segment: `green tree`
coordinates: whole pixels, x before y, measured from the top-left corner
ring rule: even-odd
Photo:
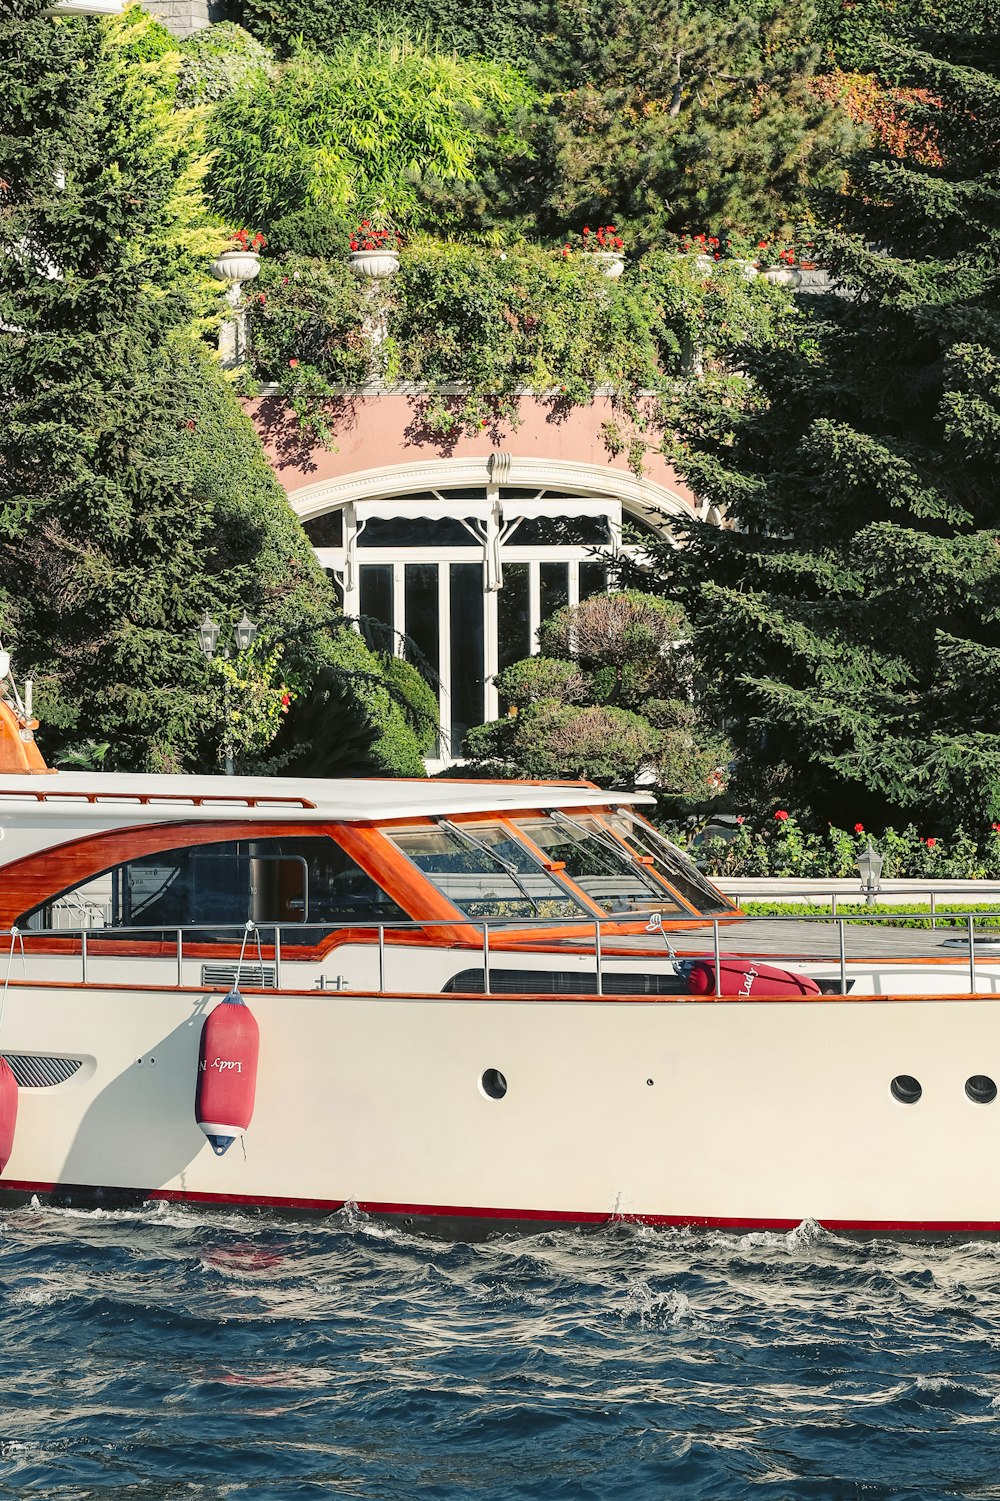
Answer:
[[[812,36],[815,18],[809,0],[745,7],[692,8],[678,0],[537,0],[531,12],[540,41],[532,74],[551,99],[537,121],[534,168],[520,177],[513,201],[557,234],[567,226],[610,222],[629,230],[632,243],[660,243],[677,230],[733,227],[775,234],[803,214],[808,184],[838,179],[846,132],[842,115],[818,98],[810,83],[821,53]]]
[[[902,55],[903,82],[926,93],[911,106],[915,124],[932,123],[941,148],[941,166],[870,153],[853,164],[851,193],[833,206],[841,226],[825,235],[830,266],[843,283],[843,295],[812,299],[791,342],[743,351],[755,395],[738,404],[732,382],[709,383],[680,415],[679,465],[703,498],[729,510],[730,529],[692,525],[687,546],[659,558],[666,589],[683,597],[695,623],[698,651],[715,679],[715,700],[743,751],[743,798],[749,803],[771,797],[834,819],[846,807],[867,823],[903,810],[973,827],[1000,816],[1000,501],[996,490],[1000,437],[1000,47],[985,25],[980,33],[943,37],[934,55],[912,46]]]
[[[372,717],[382,714],[384,769],[419,769],[418,745],[401,712],[364,675],[377,676],[377,664],[353,633],[337,632],[335,598],[217,364],[194,334],[218,289],[200,269],[219,235],[207,222],[198,184],[205,165],[190,116],[173,108],[178,55],[167,33],[136,8],[110,19],[44,18],[37,0],[20,0],[0,23],[0,83],[9,122],[0,140],[0,569],[3,634],[14,643],[20,672],[33,671],[49,755],[80,741],[108,742],[107,766],[169,770],[215,764],[218,742],[217,690],[197,649],[194,632],[205,606],[231,618],[244,605],[267,626],[272,643],[287,642],[284,668],[301,691],[326,660],[353,653]]]

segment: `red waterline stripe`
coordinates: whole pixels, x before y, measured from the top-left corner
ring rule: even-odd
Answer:
[[[659,1227],[788,1231],[802,1223],[802,1218],[760,1218],[632,1213],[624,1215],[602,1212],[405,1204],[364,1201],[354,1204],[363,1213],[393,1216],[600,1225],[614,1223],[640,1224]],[[241,1195],[118,1187],[102,1190],[108,1193],[141,1194],[148,1201],[154,1201],[297,1210],[316,1210],[333,1213],[343,1210],[349,1201],[260,1195],[250,1198]],[[826,1230],[871,1233],[945,1233],[1000,1234],[1000,1221],[928,1221],[823,1219],[816,1222]],[[99,1192],[90,1186],[0,1180],[0,1191],[46,1193],[61,1191]]]

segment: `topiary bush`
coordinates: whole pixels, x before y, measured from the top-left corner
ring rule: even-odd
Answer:
[[[497,676],[497,688],[512,707],[506,717],[469,731],[464,749],[474,769],[484,774],[584,778],[603,784],[628,785],[639,779],[676,799],[716,797],[725,785],[729,755],[727,743],[700,715],[691,695],[690,664],[683,649],[688,628],[682,612],[671,603],[635,592],[603,594],[557,612],[541,629],[542,654],[513,664]]]
[[[272,51],[234,22],[220,22],[195,32],[175,45],[182,55],[177,84],[177,102],[188,107],[220,101],[243,85],[251,75],[258,72],[269,78],[274,76],[275,65]]]

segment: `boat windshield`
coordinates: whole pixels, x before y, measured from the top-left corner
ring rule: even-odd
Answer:
[[[465,824],[452,824],[442,820],[432,829],[384,831],[396,847],[407,856],[449,901],[471,918],[579,918],[593,915],[501,822]]]
[[[615,832],[642,856],[652,859],[654,866],[691,906],[705,917],[733,913],[735,908],[712,884],[683,852],[661,833],[627,809],[618,809],[607,818]]]
[[[568,876],[608,915],[621,917],[654,911],[689,916],[690,912],[639,859],[622,846],[598,819],[589,815],[568,815],[554,812],[547,815],[518,818],[515,824],[545,855],[549,861],[563,865]]]

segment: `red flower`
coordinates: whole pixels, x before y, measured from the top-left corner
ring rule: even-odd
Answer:
[[[864,832],[864,826],[860,823],[856,823],[854,826],[854,832],[857,834]]]
[[[991,824],[991,830],[994,832],[1000,832],[1000,823],[995,822]]]
[[[777,810],[774,815],[775,820],[780,821],[784,821],[788,819],[789,815],[787,811],[783,810]]]
[[[480,427],[484,429],[487,425],[487,419],[484,418],[480,420]]]
[[[288,362],[290,368],[296,368],[299,363],[298,359],[294,358],[290,358]]]
[[[262,292],[258,294],[257,301],[261,304],[266,304],[267,300],[267,294]]]
[[[745,821],[744,816],[737,816],[736,821],[737,825],[742,825]]]
[[[927,848],[932,848],[936,846],[937,841],[935,837],[931,837],[925,840]]]

